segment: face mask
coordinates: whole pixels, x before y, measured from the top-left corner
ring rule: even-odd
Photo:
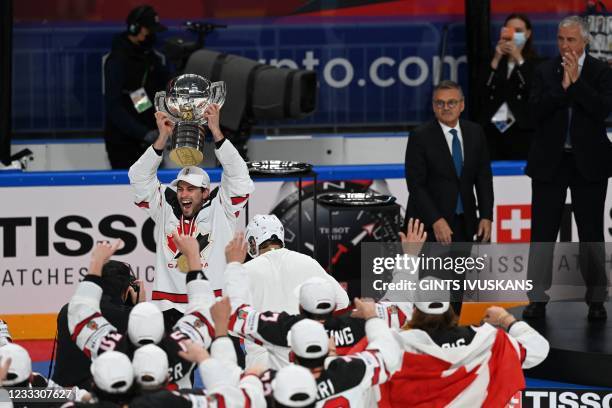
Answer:
[[[513,40],[515,44],[518,48],[522,47],[526,42],[526,40],[527,40],[524,32],[515,32],[513,36]]]

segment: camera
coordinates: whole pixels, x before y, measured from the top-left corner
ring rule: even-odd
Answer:
[[[317,75],[316,71],[284,68],[267,65],[241,56],[204,49],[205,36],[218,28],[228,28],[224,25],[201,22],[185,22],[186,30],[198,34],[197,42],[187,42],[182,39],[169,39],[164,46],[164,52],[182,74],[194,74],[202,76],[212,82],[223,81],[227,87],[227,92],[220,123],[225,136],[229,138],[243,157],[247,160],[246,144],[252,128],[260,120],[273,121],[291,119],[302,119],[314,113],[317,107],[318,91]]]
[[[162,51],[167,58],[176,68],[177,72],[182,72],[191,54],[200,49],[204,48],[206,36],[216,29],[223,28],[227,28],[228,25],[211,23],[202,21],[187,21],[183,24],[183,28],[188,32],[194,33],[198,36],[196,41],[186,41],[180,37],[174,37],[167,39],[162,47]]]

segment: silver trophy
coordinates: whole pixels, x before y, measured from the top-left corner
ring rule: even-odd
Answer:
[[[166,91],[157,92],[155,96],[155,106],[157,111],[165,112],[175,124],[172,136],[172,148],[170,154],[171,160],[181,167],[194,166],[200,163],[204,157],[203,153],[205,134],[204,126],[207,122],[204,116],[205,109],[212,104],[222,106],[225,100],[226,92],[225,83],[221,81],[212,83],[207,79],[201,76],[193,74],[185,74],[172,79],[169,83]]]

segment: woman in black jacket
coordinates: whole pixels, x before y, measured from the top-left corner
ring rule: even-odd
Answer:
[[[536,66],[540,60],[532,47],[532,26],[528,17],[522,14],[511,14],[506,18],[500,39],[495,48],[495,53],[489,67],[486,79],[481,121],[487,135],[492,159],[497,160],[526,160],[530,142],[534,129],[528,106],[528,102],[531,83]]]

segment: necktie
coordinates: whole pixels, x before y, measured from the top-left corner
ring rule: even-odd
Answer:
[[[455,168],[458,177],[460,178],[462,173],[463,161],[463,157],[461,147],[461,143],[458,137],[457,129],[452,129],[449,131],[452,136],[452,155]],[[460,192],[458,194],[456,208],[456,214],[463,214],[464,211]]]

